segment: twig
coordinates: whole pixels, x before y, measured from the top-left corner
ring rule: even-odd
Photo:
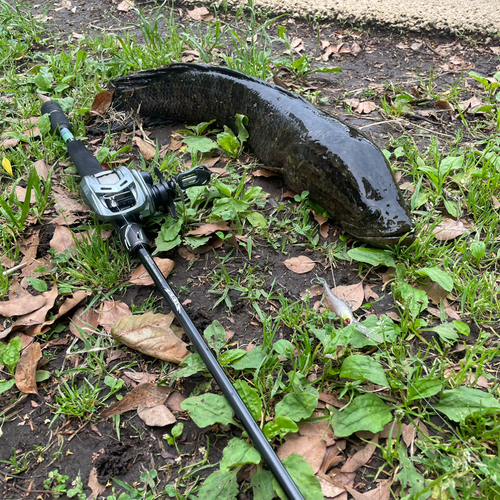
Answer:
[[[4,271],[3,271],[2,275],[5,276],[12,274],[17,271],[24,268],[24,267],[28,265],[28,261],[24,261],[26,262],[21,262],[21,263],[11,268]]]

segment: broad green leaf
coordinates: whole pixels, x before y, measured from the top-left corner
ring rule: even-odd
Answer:
[[[445,158],[440,162],[439,169],[440,176],[443,177],[447,175],[451,170],[462,169],[464,161],[464,156],[463,155],[459,156],[449,156]]]
[[[285,339],[281,339],[279,340],[273,344],[273,349],[274,349],[276,353],[289,359],[292,360],[294,356],[294,349],[293,344],[289,341]]]
[[[184,237],[184,243],[188,246],[194,249],[202,246],[206,244],[207,244],[210,239],[210,236],[206,237],[199,237],[188,236]]]
[[[454,327],[453,323],[443,323],[443,324],[430,328],[423,329],[423,331],[433,331],[437,333],[441,339],[445,342],[455,342],[458,338],[458,333]]]
[[[224,352],[220,355],[218,359],[219,363],[223,366],[225,366],[241,358],[247,354],[247,352],[243,350],[239,349],[232,349]]]
[[[500,404],[496,398],[491,394],[482,391],[477,389],[468,388],[463,386],[448,391],[444,391],[439,402],[435,407],[453,421],[458,422],[465,420],[469,416],[484,410],[491,408],[500,411]]]
[[[197,152],[206,153],[212,150],[217,148],[217,144],[212,140],[205,137],[201,137],[191,136],[185,138],[181,141],[188,145],[187,146],[186,151],[193,155]]]
[[[246,128],[248,124],[248,117],[244,115],[240,114],[236,114],[236,124],[238,131],[238,139],[242,146],[245,143],[249,136],[249,134]]]
[[[400,482],[402,487],[406,490],[407,494],[404,498],[409,499],[417,498],[425,500],[431,495],[431,491],[424,493],[422,493],[426,486],[426,480],[418,471],[413,464],[413,462],[408,458],[405,446],[401,442],[399,449],[399,457],[401,470],[396,477]]]
[[[152,255],[154,255],[158,253],[163,251],[164,252],[168,251],[176,247],[177,246],[181,245],[182,241],[180,236],[177,236],[174,240],[164,241],[161,236],[160,234],[156,239],[155,242],[156,248]]]
[[[268,223],[267,219],[260,213],[258,212],[251,212],[245,216],[247,219],[253,227],[256,227],[263,228],[267,227]]]
[[[184,411],[189,411],[192,419],[198,427],[203,428],[216,423],[227,425],[231,423],[235,423],[232,416],[234,412],[225,397],[218,395],[209,393],[199,396],[191,397],[183,401],[180,406]]]
[[[435,266],[431,267],[424,267],[417,271],[418,274],[423,274],[429,277],[433,281],[439,285],[445,290],[449,292],[453,291],[453,285],[454,285],[452,277],[449,274]]]
[[[273,485],[273,474],[269,471],[265,471],[260,467],[258,467],[256,472],[252,478],[250,485],[253,489],[253,500],[272,500],[275,496]]]
[[[359,355],[352,355],[345,359],[342,365],[340,373],[340,378],[347,378],[364,381],[370,381],[374,383],[385,387],[389,386],[384,370],[380,364],[369,356]]]
[[[1,380],[0,383],[0,394],[7,391],[12,388],[15,384],[15,379],[13,378],[9,380]]]
[[[287,433],[294,433],[298,432],[298,427],[293,420],[288,417],[284,416],[280,416],[269,422],[264,426],[263,432],[267,439],[272,439],[277,436],[279,436],[281,440]]]
[[[239,492],[236,475],[237,475],[237,470],[227,472],[217,471],[208,476],[202,486],[198,491],[198,500],[234,500]]]
[[[431,397],[441,391],[443,387],[442,381],[435,378],[430,377],[426,378],[416,379],[409,383],[407,395],[409,400],[412,401],[418,399]]]
[[[160,233],[164,241],[170,241],[175,239],[179,234],[182,227],[183,222],[181,218],[175,219],[169,216],[164,223],[161,228]]]
[[[37,120],[37,126],[40,131],[42,135],[46,135],[51,132],[51,129],[50,116],[48,113],[43,115]]]
[[[228,152],[231,157],[236,157],[240,148],[240,144],[238,140],[235,136],[225,132],[218,134],[217,139],[218,143],[224,150]]]
[[[331,334],[327,328],[327,333],[325,337],[324,344],[324,354],[330,354],[335,355],[337,351],[338,346],[346,347],[350,344],[353,337],[355,333],[355,325],[352,324],[334,331],[332,328]]]
[[[357,261],[367,263],[374,266],[384,265],[388,267],[395,267],[395,263],[390,251],[367,248],[361,247],[350,249],[347,253],[350,258]]]
[[[264,353],[262,352],[262,348],[263,347],[259,346],[246,353],[243,357],[239,359],[231,365],[235,369],[239,370],[250,369],[256,369],[260,367],[265,357]]]
[[[51,375],[49,371],[45,370],[37,370],[36,373],[36,381],[37,383],[42,382],[49,379]]]
[[[64,113],[69,113],[73,110],[75,101],[74,98],[70,97],[67,97],[63,98],[57,98],[51,99],[54,101],[58,103],[61,107]]]
[[[252,388],[246,381],[242,380],[237,380],[234,384],[235,389],[237,390],[245,405],[250,412],[253,418],[257,421],[261,418],[263,405],[260,397],[256,389]]]
[[[33,81],[38,88],[39,89],[43,91],[48,91],[51,89],[53,77],[52,74],[46,71],[41,71],[34,77]]]
[[[332,418],[332,427],[336,436],[341,437],[349,436],[355,432],[364,430],[376,433],[382,430],[384,426],[392,420],[392,415],[389,407],[384,403],[382,399],[373,394],[365,394],[355,398],[353,402],[348,406],[342,412],[336,411]]]
[[[218,352],[224,347],[226,343],[225,336],[226,335],[225,330],[218,320],[216,320],[204,330],[204,336],[209,346]]]
[[[409,310],[413,320],[417,319],[422,311],[426,309],[428,305],[428,298],[426,294],[423,290],[415,289],[410,284],[403,283],[393,288],[393,293],[396,298],[401,300],[405,308]]]
[[[453,324],[454,326],[459,333],[466,336],[469,336],[470,332],[470,327],[466,324],[461,321],[455,320],[454,319]]]
[[[282,401],[281,401],[276,405],[275,410],[276,417],[282,416],[286,416],[296,422],[311,416],[316,407],[318,401],[319,395],[317,391],[313,394],[306,392],[293,392],[286,394]]]
[[[27,278],[26,280],[36,291],[41,292],[46,292],[48,288],[46,282],[42,280],[35,278]]]
[[[282,461],[283,464],[293,480],[302,494],[305,500],[324,500],[324,498],[319,481],[314,474],[312,468],[304,458],[296,454],[292,454]],[[277,486],[277,481],[273,478],[273,485]]]
[[[262,459],[258,451],[254,448],[252,444],[238,438],[232,438],[223,451],[223,457],[220,464],[220,468],[221,472],[228,472],[231,468],[249,464],[256,464],[260,463]]]
[[[358,349],[379,344],[375,339],[379,338],[390,344],[397,336],[400,332],[400,328],[388,316],[384,315],[378,318],[375,316],[371,316],[362,321],[361,325],[365,328],[370,331],[369,338],[365,335],[353,324],[354,332],[350,341],[351,346]]]
[[[320,67],[314,70],[315,73],[334,73],[339,72],[343,69],[340,67],[336,67],[332,68],[326,67]]]
[[[20,353],[22,349],[22,342],[19,337],[15,337],[10,340],[2,354],[2,364],[5,364],[13,375],[15,367],[20,359]]]
[[[483,455],[480,462],[475,462],[480,471],[495,482],[497,486],[500,486],[500,457],[493,457],[491,458]]]
[[[224,220],[231,220],[235,218],[239,214],[247,210],[250,205],[250,203],[237,200],[233,198],[223,198],[215,200],[212,211],[212,215],[220,217]]]
[[[181,368],[171,375],[177,379],[184,378],[195,374],[201,371],[206,371],[207,368],[201,357],[198,353],[193,353],[186,356],[180,364]]]

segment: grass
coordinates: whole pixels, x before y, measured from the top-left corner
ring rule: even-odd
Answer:
[[[362,246],[342,234],[336,243],[326,244],[310,211],[322,212],[303,192],[291,200],[270,200],[261,189],[249,185],[248,168],[238,162],[242,142],[235,144],[227,177],[190,191],[190,200],[178,204],[179,222],[161,216],[147,227],[158,234],[157,247],[165,253],[185,242],[196,248],[209,240],[184,236],[195,224],[227,221],[242,239],[231,251],[227,233],[221,233],[225,251],[216,251],[205,284],[214,310],[230,318],[241,303],[251,311],[257,347],[247,352],[242,345],[225,339],[225,330],[217,321],[205,330],[205,336],[267,437],[278,447],[287,432],[297,432],[297,424],[318,418],[332,422],[335,434],[353,439],[356,431],[380,430],[385,422],[394,422],[398,438],[378,445],[378,458],[366,479],[390,477],[405,490],[407,498],[498,498],[498,384],[493,363],[498,356],[499,289],[498,196],[500,185],[500,88],[484,75],[468,74],[444,86],[433,71],[415,76],[424,98],[445,100],[456,106],[474,82],[484,103],[483,114],[459,113],[457,134],[436,135],[428,142],[405,134],[392,138],[385,151],[395,171],[400,171],[409,184],[408,196],[419,238],[412,245],[374,253],[367,261]],[[77,43],[58,40],[18,2],[13,5],[0,1],[0,79],[5,100],[0,100],[3,136],[21,141],[19,147],[1,150],[12,166],[12,174],[1,172],[0,241],[3,256],[18,264],[22,257],[20,242],[52,215],[55,183],[78,193],[74,170],[68,162],[63,142],[38,123],[43,139],[25,136],[27,126],[19,120],[39,115],[39,94],[58,99],[70,114],[78,137],[86,138],[85,119],[95,94],[114,76],[183,60],[186,50],[196,50],[202,63],[219,63],[267,80],[279,64],[290,68],[296,78],[307,79],[317,68],[310,56],[295,57],[281,18],[263,19],[251,7],[237,11],[231,19],[218,15],[212,22],[183,26],[163,3],[147,13],[136,8],[136,21],[129,34],[88,37]],[[314,307],[315,298],[296,298],[282,284],[277,269],[255,258],[261,253],[279,254],[280,263],[298,250],[311,253],[316,260],[349,272],[350,282],[371,281],[384,296],[384,310],[376,317],[359,315],[362,327],[340,325],[332,312]],[[57,370],[58,383],[44,385],[40,391],[53,391],[52,421],[62,418],[97,422],[96,409],[112,401],[122,388],[120,373],[127,368],[142,370],[145,361],[138,355],[109,367],[105,352],[117,346],[107,333],[82,339],[67,352],[81,358],[79,367]],[[85,224],[73,224],[74,250],[51,254],[55,269],[40,279],[57,284],[62,295],[81,289],[93,292],[93,307],[111,296],[123,294],[131,269],[137,265],[118,245],[116,238],[104,239],[99,222],[88,219]],[[214,472],[208,437],[205,455],[198,463],[176,463],[177,481],[163,485],[155,468],[143,471],[136,489],[118,479],[112,498],[204,498],[214,482],[234,482],[242,464],[232,456],[232,449],[250,445],[235,437],[224,451],[224,465]],[[379,104],[390,118],[401,119],[418,109],[405,82],[386,82],[387,99]],[[208,378],[196,386],[201,395],[213,384],[194,353],[179,368],[147,362],[173,385],[194,374]],[[438,241],[431,232],[445,218],[466,221],[467,232],[451,241]],[[12,475],[36,466],[35,457],[47,455],[48,446],[40,451],[16,452],[5,462]],[[411,455],[401,441],[402,425],[418,425],[417,419],[427,427],[429,435],[418,432]],[[329,406],[319,418],[314,414],[320,392],[347,403],[342,409]],[[159,166],[167,175],[175,175],[184,163],[178,153],[168,153]],[[141,303],[131,305],[136,315],[162,307],[154,292]],[[65,492],[67,477],[53,470],[45,488]],[[182,430],[168,430],[171,447],[183,456]],[[43,158],[52,169],[52,175],[41,181],[32,165]],[[433,305],[423,288],[435,284],[448,291]],[[0,295],[6,297],[15,277],[1,274]],[[201,427],[222,425],[216,417],[197,420],[193,410],[190,417]],[[41,339],[55,340],[64,329],[59,321]],[[354,415],[377,408],[379,419],[364,413],[365,428]],[[389,258],[396,264],[383,284],[381,278]],[[110,133],[104,146],[119,151],[116,137]],[[27,188],[27,201],[19,201],[14,186]],[[113,421],[118,440],[126,418]],[[461,320],[446,317],[449,302]],[[288,464],[292,475],[306,464]],[[29,190],[35,192],[36,204],[29,204]],[[386,314],[389,309],[400,316],[397,322]],[[77,478],[73,478],[75,491],[84,488]],[[51,41],[53,49],[42,50],[45,39]],[[149,169],[151,165],[142,159],[138,168]],[[262,469],[262,484],[269,480],[268,472]],[[307,498],[315,498],[315,482]],[[317,92],[301,91],[318,100]],[[198,136],[201,127],[185,136]],[[127,150],[111,156],[122,159]]]

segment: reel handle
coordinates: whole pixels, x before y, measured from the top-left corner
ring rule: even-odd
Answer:
[[[82,177],[94,175],[104,170],[101,165],[90,151],[86,148],[84,144],[74,138],[71,125],[60,105],[54,101],[47,101],[42,106],[41,110],[42,114],[49,114],[52,131],[58,131],[67,146],[68,153],[76,167],[79,174]]]

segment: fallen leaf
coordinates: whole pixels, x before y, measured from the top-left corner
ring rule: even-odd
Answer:
[[[327,47],[326,48],[324,52],[321,57],[321,59],[325,62],[327,62],[332,54],[334,54],[338,53],[338,49],[339,47],[335,45],[333,46],[331,45]]]
[[[418,51],[422,48],[423,44],[423,42],[415,42],[417,43],[413,43],[410,47],[414,52]]]
[[[118,11],[127,12],[131,10],[135,7],[134,1],[132,0],[123,0],[117,7],[117,9]]]
[[[445,219],[433,229],[432,233],[438,241],[447,241],[458,237],[466,233],[467,229],[462,222],[452,219]]]
[[[21,297],[6,301],[0,302],[0,315],[5,317],[20,316],[28,314],[44,306],[47,300],[47,296],[41,295],[33,296],[28,294]]]
[[[147,384],[141,384],[125,395],[121,400],[116,402],[111,405],[101,413],[101,418],[107,418],[113,415],[120,414],[140,406],[149,408],[164,404],[168,396],[173,390],[172,388],[164,386],[159,386],[154,383]]]
[[[458,105],[462,111],[466,111],[469,114],[473,114],[477,108],[481,107],[483,105],[482,101],[478,97],[474,96],[470,98],[470,99],[462,101],[459,102]]]
[[[187,344],[182,341],[173,331],[171,325],[174,318],[173,311],[169,315],[157,314],[150,312],[140,315],[131,315],[120,318],[114,325],[111,331],[111,335],[118,341],[123,343],[129,347],[145,354],[165,361],[179,364],[190,352],[186,349]]]
[[[359,283],[347,286],[339,286],[331,289],[333,293],[347,303],[351,307],[352,311],[356,311],[363,303],[364,297],[363,282],[359,282]]]
[[[39,239],[39,234],[40,230],[36,229],[32,234],[32,235],[23,241],[21,243],[20,251],[24,256],[21,262],[30,262],[37,257],[36,256],[40,238]]]
[[[493,46],[495,47],[490,47],[490,50],[495,54],[500,55],[500,46]]]
[[[447,316],[454,320],[461,321],[462,321],[461,317],[456,311],[453,306],[449,306],[445,308],[445,313],[446,311]]]
[[[493,207],[495,210],[499,208],[500,208],[500,202],[497,197],[493,196],[492,195]]]
[[[354,485],[354,482],[356,475],[355,473],[344,473],[339,470],[340,469],[333,469],[329,472],[329,476],[336,481],[346,486],[348,485],[350,486]]]
[[[389,318],[396,322],[400,322],[401,320],[400,316],[394,311],[390,311],[385,314],[389,317]]]
[[[134,137],[133,140],[139,148],[140,151],[145,160],[148,161],[154,158],[156,154],[156,147],[149,143],[138,137]]]
[[[344,456],[340,454],[342,449],[345,449],[346,442],[343,440],[336,444],[327,447],[320,469],[320,473],[321,472],[326,474],[330,468],[334,467],[346,460]],[[341,443],[343,443],[343,448],[341,446]]]
[[[304,274],[309,272],[314,269],[316,263],[306,256],[302,255],[297,257],[290,258],[283,262],[286,267],[293,272],[299,274]]]
[[[325,393],[320,393],[319,396],[319,400],[325,403],[340,409],[341,408],[342,408],[347,404],[340,401],[329,394]]]
[[[145,372],[140,372],[124,371],[123,375],[127,377],[131,380],[137,383],[138,384],[151,383],[156,381],[158,377],[158,375]]]
[[[369,443],[361,450],[356,453],[348,459],[341,469],[341,472],[350,473],[356,472],[360,468],[368,463],[377,448],[378,440],[378,435],[376,434],[370,443]]]
[[[176,423],[176,419],[174,416],[166,406],[164,404],[148,408],[147,407],[139,406],[137,410],[138,416],[144,421],[146,425],[156,427],[164,427],[164,426]]]
[[[196,261],[200,259],[199,255],[195,254],[185,247],[182,247],[178,249],[178,251],[179,255],[183,258],[189,262],[192,261]]]
[[[459,66],[460,65],[465,65],[465,60],[458,56],[454,55],[449,60],[449,61],[451,64]]]
[[[2,136],[0,144],[0,149],[14,148],[18,145],[19,141],[18,139],[13,138],[6,136]],[[12,175],[12,169],[10,165],[10,161],[9,160],[5,158],[6,159],[2,160],[2,165],[5,170],[11,175]],[[10,167],[10,173],[9,170],[9,165]],[[4,160],[8,160],[4,162]]]
[[[87,335],[92,335],[97,328],[99,324],[99,313],[92,309],[88,309],[88,311],[86,307],[81,307],[76,311],[71,320],[69,327],[72,334],[81,339],[81,335],[78,329],[83,330]]]
[[[328,420],[314,422],[302,423],[298,424],[299,431],[299,435],[303,436],[316,437],[324,440],[327,447],[334,445],[335,441],[335,437],[332,429],[330,425]],[[311,418],[322,416],[322,414],[315,413]]]
[[[293,51],[298,53],[304,50],[305,47],[304,46],[303,40],[299,38],[292,38],[291,42],[290,43],[290,47],[291,47]]]
[[[359,44],[355,42],[354,42],[351,47],[351,53],[355,56],[357,56],[361,51],[362,50]]]
[[[327,475],[319,471],[315,474],[320,483],[322,492],[325,498],[336,498],[340,495],[346,491],[345,487],[341,482],[335,481]]]
[[[151,276],[146,269],[142,263],[134,272],[128,282],[136,285],[145,286],[150,286],[155,284]],[[163,259],[155,257],[153,259],[157,265],[161,272],[166,279],[172,271],[175,265],[173,260],[167,258]]]
[[[39,159],[41,160],[36,161],[33,165],[40,179],[45,180],[43,181],[47,180],[48,175],[50,171],[50,169],[44,159]]]
[[[363,493],[358,492],[353,488],[347,485],[346,486],[346,490],[353,496],[354,500],[390,500],[390,490],[388,481],[381,481],[376,488]]]
[[[106,361],[106,365],[108,365],[113,361],[127,357],[127,353],[123,351],[120,349],[114,349],[110,351],[109,350],[109,354],[107,354]],[[150,382],[150,380],[146,380],[143,382]]]
[[[364,297],[365,301],[369,301],[371,299],[377,300],[380,298],[378,294],[375,292],[374,292],[372,288],[376,286],[374,285],[365,285],[364,293]]]
[[[32,343],[21,352],[20,358],[16,366],[15,373],[15,380],[17,388],[24,394],[38,394],[36,382],[36,370],[38,362],[42,357],[41,347],[38,342]]]
[[[15,191],[17,199],[22,203],[26,200],[27,189],[19,185],[15,187]],[[35,193],[33,189],[32,189],[30,193],[30,204],[32,204],[36,203]]]
[[[62,216],[69,212],[73,213],[76,212],[82,212],[89,213],[89,207],[88,207],[69,195],[69,192],[65,189],[57,185],[52,186],[51,194],[54,200],[55,207],[58,214]]]
[[[189,17],[194,20],[201,21],[209,21],[213,19],[214,17],[206,7],[199,7],[187,12]]]
[[[215,233],[218,231],[231,231],[231,228],[225,223],[219,222],[221,223],[211,223],[205,224],[197,228],[186,233],[185,236],[207,236]]]
[[[439,305],[443,299],[445,299],[449,294],[449,292],[443,289],[439,284],[435,282],[431,282],[431,283],[423,288],[427,295],[431,300],[434,304]]]
[[[93,468],[89,474],[88,487],[90,487],[92,491],[91,495],[89,496],[87,500],[93,500],[103,494],[106,489],[106,486],[99,483],[98,481],[96,468]]]
[[[417,430],[415,426],[414,427],[413,423],[406,425],[402,430],[402,434],[403,440],[406,445],[407,448],[410,448],[412,445],[416,436]]]
[[[95,97],[90,110],[90,114],[98,115],[103,116],[109,108],[112,102],[114,91],[106,91],[106,90],[97,94]]]
[[[354,110],[360,103],[360,100],[356,98],[348,98],[350,99],[345,99],[344,102]]]
[[[326,443],[317,436],[299,436],[293,435],[293,438],[285,442],[278,448],[277,453],[278,458],[282,461],[292,454],[297,454],[304,458],[309,464],[313,470],[314,475],[318,472],[323,460],[326,449]]]
[[[375,110],[376,108],[376,104],[372,101],[363,101],[358,104],[354,110],[356,113],[363,114],[368,114]]]
[[[56,224],[53,235],[50,241],[50,247],[60,253],[62,253],[66,250],[70,250],[75,247],[75,243],[72,231],[66,226],[58,225]]]
[[[259,169],[252,172],[252,175],[256,177],[266,177],[279,176],[279,174],[277,172],[266,169]]]
[[[131,315],[131,311],[127,304],[123,302],[106,301],[101,304],[99,311],[99,323],[109,334],[113,326],[117,320],[125,316]]]
[[[180,392],[175,391],[169,395],[166,404],[170,409],[172,411],[179,411],[177,412],[183,411],[180,405],[186,398],[179,393]]]

